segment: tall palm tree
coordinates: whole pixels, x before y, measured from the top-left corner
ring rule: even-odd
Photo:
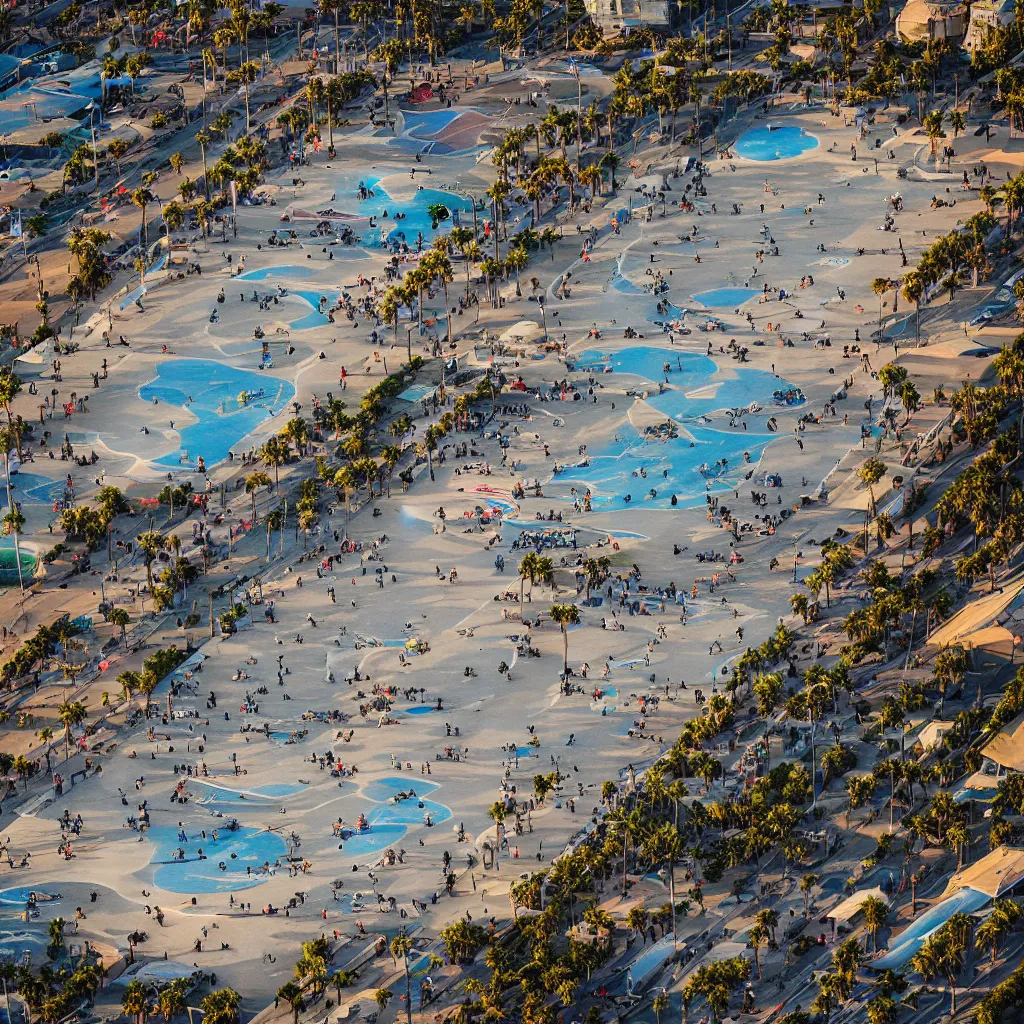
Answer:
[[[288,446],[279,436],[273,435],[260,447],[259,454],[265,465],[273,467],[275,472],[275,486],[279,488],[279,468],[287,462],[288,452]]]
[[[127,647],[126,629],[131,620],[130,615],[126,609],[122,608],[113,608],[109,614],[109,620],[113,626],[120,628],[122,643]]]
[[[568,626],[573,625],[578,625],[581,621],[578,608],[573,604],[556,604],[551,607],[550,612],[551,619],[559,625],[563,638],[563,685],[568,686]]]
[[[268,474],[262,471],[256,471],[245,477],[245,490],[251,497],[252,520],[255,522],[256,518],[256,493],[259,487],[265,487],[270,490],[272,482]]]
[[[951,916],[945,924],[928,938],[911,960],[911,967],[928,981],[941,974],[946,980],[950,996],[950,1015],[953,1019],[956,1014],[956,984],[964,965],[964,957],[972,927],[970,916],[961,912]]]
[[[887,903],[879,897],[869,895],[860,905],[860,909],[864,917],[865,924],[871,936],[873,951],[877,951],[878,932],[884,927],[888,920],[889,909]]]
[[[39,731],[37,735],[39,739],[44,745],[44,753],[46,760],[48,774],[51,770],[51,743],[54,737],[54,730],[50,727],[45,727]]]
[[[153,584],[153,572],[152,567],[160,552],[167,548],[167,539],[162,535],[154,531],[147,531],[136,538],[138,546],[143,552],[147,576],[148,589],[152,592]]]
[[[994,965],[1000,947],[1011,933],[1022,915],[1022,909],[1011,899],[997,899],[993,905],[992,912],[978,928],[975,934],[975,946],[980,951],[987,947],[990,951],[991,961]]]
[[[58,718],[64,727],[66,759],[70,756],[69,749],[72,729],[85,721],[88,716],[87,710],[81,702],[75,701],[64,701],[57,706]]]
[[[141,982],[136,979],[129,982],[126,986],[122,995],[122,1008],[125,1015],[134,1020],[139,1024],[145,1024],[148,1014],[148,999],[146,991]]]
[[[0,371],[0,404],[4,409],[8,425],[8,436],[13,438],[20,459],[22,452],[20,445],[21,431],[14,428],[14,424],[11,404],[21,389],[21,379],[7,367]],[[7,455],[6,448],[3,454]]]
[[[203,168],[204,189],[207,202],[210,198],[209,176],[207,164],[207,148],[213,139],[212,134],[205,128],[201,128],[194,136],[196,142],[200,145]]]

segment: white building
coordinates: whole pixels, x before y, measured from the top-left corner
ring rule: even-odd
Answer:
[[[1014,0],[978,0],[970,7],[970,20],[963,46],[971,52],[984,45],[992,34],[999,28],[1006,28],[1012,25],[1015,19],[1015,7]]]
[[[964,36],[967,20],[967,14],[962,3],[943,3],[932,0],[910,0],[896,17],[896,26],[899,36],[907,43],[949,40],[957,43]]]
[[[626,33],[646,25],[656,29],[668,27],[669,22],[669,13],[668,0],[585,0],[585,6],[594,23],[605,36]]]

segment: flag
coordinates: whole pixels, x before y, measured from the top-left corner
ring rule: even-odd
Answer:
[[[231,180],[230,185],[230,190],[232,202],[232,207],[234,212],[237,212],[237,201],[238,197],[237,188],[237,183],[235,180]]]

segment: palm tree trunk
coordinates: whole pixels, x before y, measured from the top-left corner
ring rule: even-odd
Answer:
[[[676,908],[674,873],[675,860],[673,856],[669,863],[670,885],[671,923],[672,928],[674,947],[677,943]]]

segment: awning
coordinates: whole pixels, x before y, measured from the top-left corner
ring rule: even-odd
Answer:
[[[1018,582],[994,594],[988,595],[968,605],[935,631],[928,639],[927,643],[931,646],[942,647],[956,642],[982,628],[993,624],[1002,613],[1009,610],[1024,589],[1024,582]]]
[[[859,890],[839,904],[832,910],[827,913],[826,917],[838,923],[848,923],[860,912],[863,904],[868,898],[873,897],[880,899],[888,906],[889,899],[879,886],[867,889]]]
[[[1024,879],[1024,850],[1006,846],[1000,846],[973,864],[966,867],[952,876],[943,895],[944,899],[961,890],[968,888],[983,893],[992,899],[996,899]]]
[[[981,750],[982,754],[1000,766],[1018,771],[1024,771],[1024,712],[1001,729]]]

